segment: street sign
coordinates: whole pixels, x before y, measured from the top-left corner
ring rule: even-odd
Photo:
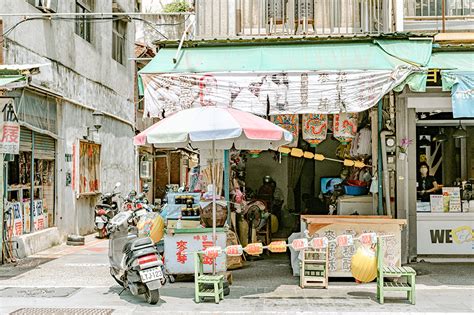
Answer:
[[[0,153],[7,154],[19,154],[20,138],[20,125],[16,122],[0,122]]]

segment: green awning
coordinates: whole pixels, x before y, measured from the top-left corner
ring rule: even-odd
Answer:
[[[428,68],[432,69],[451,70],[455,70],[474,71],[474,52],[470,51],[470,52],[465,51],[463,52],[435,52],[432,54],[430,62],[428,64]]]
[[[18,81],[24,80],[26,78],[22,75],[0,75],[0,88],[10,83],[12,83]]]
[[[419,40],[415,41],[405,40],[386,41],[320,44],[300,44],[245,46],[228,46],[184,48],[178,53],[178,61],[175,65],[172,59],[176,57],[177,48],[164,48],[159,51],[152,61],[138,73],[191,73],[214,72],[241,71],[290,71],[313,70],[383,70],[394,69],[397,65],[422,64],[426,59],[426,55],[431,55],[432,40]]]

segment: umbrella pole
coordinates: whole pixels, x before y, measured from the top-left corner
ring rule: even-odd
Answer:
[[[212,175],[213,194],[212,197],[212,228],[213,246],[216,246],[217,237],[216,232],[216,186],[215,155],[215,142],[213,139],[212,144],[212,168],[213,172],[211,173]],[[213,261],[213,273],[215,276],[216,270],[215,258]]]

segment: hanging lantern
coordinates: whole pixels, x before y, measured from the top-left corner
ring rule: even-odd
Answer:
[[[249,150],[248,152],[251,158],[258,158],[260,156],[261,150]]]
[[[303,239],[297,239],[293,240],[291,245],[294,250],[299,251],[304,249],[308,247],[308,240],[305,238],[301,238]]]
[[[287,147],[279,147],[278,150],[279,153],[280,151],[281,155],[286,156],[291,152],[291,149]]]
[[[257,256],[263,253],[263,244],[261,243],[250,243],[252,244],[248,244],[244,249],[246,253],[253,256]]]
[[[291,156],[300,158],[301,157],[305,154],[304,153],[302,149],[297,148],[293,148],[291,151]]]
[[[204,252],[204,254],[207,258],[214,259],[218,257],[220,252],[222,251],[222,248],[218,246],[210,246],[212,247],[207,247]]]
[[[286,252],[287,245],[285,241],[272,241],[268,246],[268,248],[271,252],[276,253],[281,253]]]
[[[356,253],[352,256],[351,261],[351,272],[354,278],[361,282],[365,283],[373,281],[377,276],[377,261],[376,256],[374,251],[366,247],[362,246],[357,249]]]
[[[324,114],[302,114],[302,135],[304,140],[309,143],[311,147],[315,147],[326,139],[327,135],[328,123],[328,115]]]
[[[351,167],[355,165],[355,162],[353,160],[345,159],[343,163],[344,163],[344,167],[345,166]]]
[[[309,159],[314,159],[314,153],[307,151],[305,151],[303,157]]]
[[[376,243],[377,241],[377,234],[375,233],[362,233],[359,238],[361,243],[365,245],[371,245]]]
[[[346,246],[350,246],[353,245],[353,239],[352,235],[339,235],[338,237],[337,235],[336,241],[337,245],[342,247]]]
[[[329,242],[327,237],[321,237],[319,238],[315,238],[311,240],[311,247],[315,249],[320,249],[327,248]]]
[[[354,164],[354,166],[358,168],[362,168],[366,166],[364,162],[362,161],[355,161]]]
[[[280,114],[278,115],[274,115],[270,116],[270,120],[275,124],[292,133],[293,137],[293,142],[287,145],[289,147],[297,147],[298,145],[299,131],[299,115],[297,114]]]
[[[322,161],[325,160],[325,156],[321,154],[315,154],[314,157],[314,159],[318,161]]]
[[[338,114],[335,114],[333,118],[333,136],[344,145],[348,144],[355,138],[357,131],[358,117],[358,113],[342,113]]]
[[[241,256],[243,253],[243,249],[241,245],[231,245],[226,247],[225,252],[227,256]]]

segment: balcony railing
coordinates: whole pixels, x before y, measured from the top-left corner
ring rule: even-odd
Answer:
[[[404,10],[405,30],[409,31],[418,30],[442,30],[444,24],[446,30],[453,31],[463,31],[467,30],[474,31],[474,0],[404,0]]]
[[[317,35],[376,34],[390,32],[390,0],[196,0],[196,38],[222,38],[245,37],[272,36]]]

